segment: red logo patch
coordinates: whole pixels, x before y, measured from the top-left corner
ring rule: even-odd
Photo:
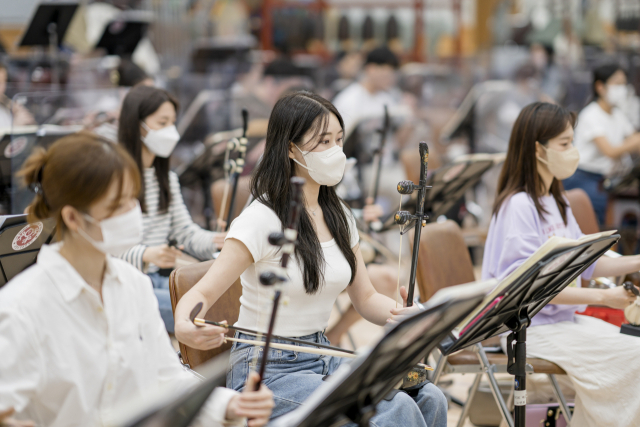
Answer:
[[[12,244],[12,248],[17,251],[22,250],[26,248],[32,244],[40,235],[43,229],[43,224],[40,222],[36,222],[38,223],[30,224],[21,229],[19,233],[14,237]]]
[[[12,140],[6,147],[4,151],[4,156],[9,159],[23,152],[28,145],[28,141],[27,137],[19,137]]]

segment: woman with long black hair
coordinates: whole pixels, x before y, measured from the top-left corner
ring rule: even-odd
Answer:
[[[514,124],[506,159],[498,184],[498,193],[485,247],[482,274],[483,279],[497,278],[501,280],[517,268],[552,236],[580,239],[582,234],[566,198],[561,181],[573,175],[577,168],[580,156],[576,147],[572,145],[576,115],[559,106],[547,103],[534,103],[524,108]],[[640,351],[640,342],[637,337],[621,334],[619,328],[596,318],[575,314],[589,304],[600,305],[623,309],[635,300],[635,296],[620,286],[611,290],[581,288],[579,279],[563,290],[533,318],[527,332],[527,356],[553,361],[566,371],[576,391],[575,408],[571,425],[583,427],[608,426],[630,427],[640,425],[640,399],[637,393],[637,378],[640,373],[640,362],[637,355]],[[603,257],[583,272],[582,278],[618,276],[640,270],[640,256],[625,256],[616,258]]]
[[[140,85],[131,89],[123,101],[119,122],[118,139],[135,161],[143,178],[139,199],[143,214],[144,233],[142,243],[131,248],[121,257],[146,274],[151,278],[159,303],[162,316],[168,331],[173,333],[174,323],[168,289],[168,276],[160,274],[160,269],[173,269],[180,251],[168,244],[173,240],[187,253],[201,260],[211,259],[223,242],[224,234],[204,230],[194,223],[183,201],[177,175],[169,169],[169,157],[181,137],[175,126],[178,103],[166,91],[153,87]]]
[[[394,300],[376,292],[371,284],[359,247],[355,221],[349,209],[336,195],[334,187],[343,177],[346,159],[342,149],[344,131],[342,117],[330,102],[312,93],[298,92],[281,98],[275,106],[269,121],[264,155],[252,178],[251,191],[256,200],[232,223],[220,256],[206,275],[180,301],[176,309],[176,338],[193,348],[208,349],[221,345],[225,330],[214,326],[196,327],[189,319],[190,310],[201,301],[204,305],[204,313],[240,276],[243,288],[238,326],[265,331],[270,304],[267,291],[258,282],[259,273],[278,265],[281,253],[267,242],[268,234],[282,229],[287,220],[291,197],[289,180],[294,175],[304,178],[303,196],[305,208],[301,213],[296,250],[287,270],[289,280],[285,293],[290,303],[279,308],[274,334],[317,343],[329,343],[323,333],[327,326],[332,307],[339,293],[346,288],[353,303],[360,314],[370,322],[383,326],[393,316],[414,309],[397,309]],[[341,358],[272,349],[263,381],[274,393],[275,407],[272,417],[278,417],[298,407],[321,384],[324,376],[332,374],[341,362]],[[432,384],[427,384],[414,400],[402,392],[389,401],[383,400],[378,406],[372,425],[446,427],[447,402],[441,391]],[[232,349],[231,368],[226,381],[229,387],[239,390],[243,387],[258,350],[251,345],[235,343]],[[250,335],[236,334],[239,338],[254,339]]]

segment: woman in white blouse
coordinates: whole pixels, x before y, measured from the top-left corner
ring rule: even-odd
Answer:
[[[264,155],[252,178],[252,194],[256,199],[231,225],[224,247],[215,263],[201,281],[182,297],[176,309],[176,338],[193,348],[208,349],[220,346],[225,329],[213,326],[197,327],[189,320],[189,313],[197,303],[202,302],[206,312],[240,276],[243,288],[238,326],[264,331],[271,304],[269,293],[258,281],[259,274],[278,265],[282,253],[266,240],[271,232],[282,230],[287,220],[291,197],[289,179],[294,175],[304,177],[303,196],[305,209],[301,210],[296,248],[287,270],[288,280],[284,294],[290,301],[278,309],[274,334],[325,344],[329,342],[322,332],[327,326],[332,307],[339,293],[346,288],[357,311],[370,322],[383,326],[398,313],[414,312],[417,308],[398,308],[394,300],[376,292],[369,279],[359,246],[355,221],[349,209],[336,195],[335,188],[342,178],[347,160],[342,149],[344,130],[343,121],[337,109],[327,100],[308,92],[299,92],[282,97],[275,106],[269,121]],[[324,376],[332,374],[344,359],[272,349],[263,381],[274,393],[275,406],[272,417],[278,417],[298,407],[322,382]],[[438,388],[430,383],[423,387],[415,398],[399,392],[390,401],[383,400],[376,409],[378,414],[372,419],[372,425],[446,427],[447,400]],[[227,386],[241,391],[260,350],[250,345],[234,343],[231,355],[231,368],[227,378]],[[255,338],[238,333],[239,338]]]
[[[194,223],[183,201],[178,176],[169,169],[169,157],[181,137],[175,126],[178,104],[166,91],[153,87],[141,85],[132,88],[124,99],[119,120],[118,139],[137,163],[140,173],[143,177],[142,190],[138,198],[142,209],[144,230],[142,242],[123,253],[122,258],[144,272],[151,278],[162,316],[168,331],[173,332],[174,324],[168,288],[168,272],[173,269],[181,251],[168,244],[174,240],[182,250],[200,260],[212,259],[213,255],[223,244],[224,234],[205,230]]]
[[[563,182],[565,189],[582,188],[589,195],[601,225],[604,225],[607,202],[607,195],[602,186],[604,178],[613,174],[622,174],[629,171],[632,165],[630,154],[640,152],[640,137],[621,108],[628,97],[627,79],[624,71],[619,65],[612,64],[599,67],[594,70],[593,89],[594,100],[580,112],[576,126],[574,143],[580,153],[579,168],[574,175]]]
[[[0,290],[0,425],[21,425],[3,418],[14,409],[17,419],[31,419],[37,426],[60,427],[82,427],[102,425],[116,414],[117,408],[137,399],[148,399],[160,388],[172,387],[179,394],[197,384],[198,379],[181,366],[161,320],[149,278],[127,263],[115,257],[140,240],[142,233],[142,219],[137,197],[140,186],[140,177],[134,162],[121,147],[90,134],[77,134],[60,139],[46,151],[37,151],[28,158],[22,171],[27,184],[37,193],[29,209],[29,220],[35,227],[45,218],[56,219],[59,244],[42,246],[36,264],[17,276]],[[202,420],[209,426],[221,426],[225,423],[242,423],[242,417],[251,417],[255,426],[266,425],[273,403],[271,393],[264,386],[257,392],[242,394],[223,388],[215,391],[203,411]]]

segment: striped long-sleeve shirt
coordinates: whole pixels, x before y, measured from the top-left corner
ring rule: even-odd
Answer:
[[[203,229],[193,222],[183,200],[177,175],[173,172],[169,172],[169,181],[171,201],[166,213],[158,213],[159,201],[159,187],[154,168],[146,168],[144,172],[146,213],[143,213],[143,238],[142,243],[131,248],[120,257],[140,270],[149,273],[159,271],[158,266],[151,264],[145,264],[142,259],[143,254],[147,247],[168,244],[170,240],[175,240],[180,245],[184,245],[184,251],[197,258],[203,260],[211,259],[215,248],[213,241],[215,233]]]

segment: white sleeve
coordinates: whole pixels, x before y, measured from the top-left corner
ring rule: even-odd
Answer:
[[[276,256],[279,248],[268,243],[268,236],[274,232],[282,232],[282,227],[281,222],[273,211],[258,201],[254,201],[251,205],[240,214],[231,224],[225,240],[232,239],[238,240],[244,244],[250,252],[255,262]]]
[[[22,314],[6,308],[0,308],[0,412],[13,407],[18,415],[24,411],[32,399],[36,397],[45,370],[42,354],[35,338],[37,334],[34,327]]]
[[[226,388],[216,388],[205,404],[197,420],[197,425],[210,427],[209,426],[244,426],[244,419],[240,419],[233,421],[226,420],[226,410],[229,403],[233,397],[239,394],[237,391]]]
[[[158,366],[159,387],[166,388],[168,384],[178,392],[187,390],[197,385],[200,380],[181,365],[166,330],[158,309],[157,301],[152,291],[151,282],[142,287],[144,300],[147,304],[147,316],[155,318],[156,331]],[[230,424],[225,419],[227,406],[232,397],[239,393],[225,388],[218,388],[212,394],[203,408],[199,418],[203,426],[212,427],[235,425],[237,423]],[[146,281],[150,281],[146,276]]]
[[[601,122],[595,114],[584,114],[579,117],[578,124],[577,126],[580,127],[579,132],[579,136],[583,141],[585,143],[593,143],[594,139],[599,137],[606,136],[606,128],[604,123]]]

